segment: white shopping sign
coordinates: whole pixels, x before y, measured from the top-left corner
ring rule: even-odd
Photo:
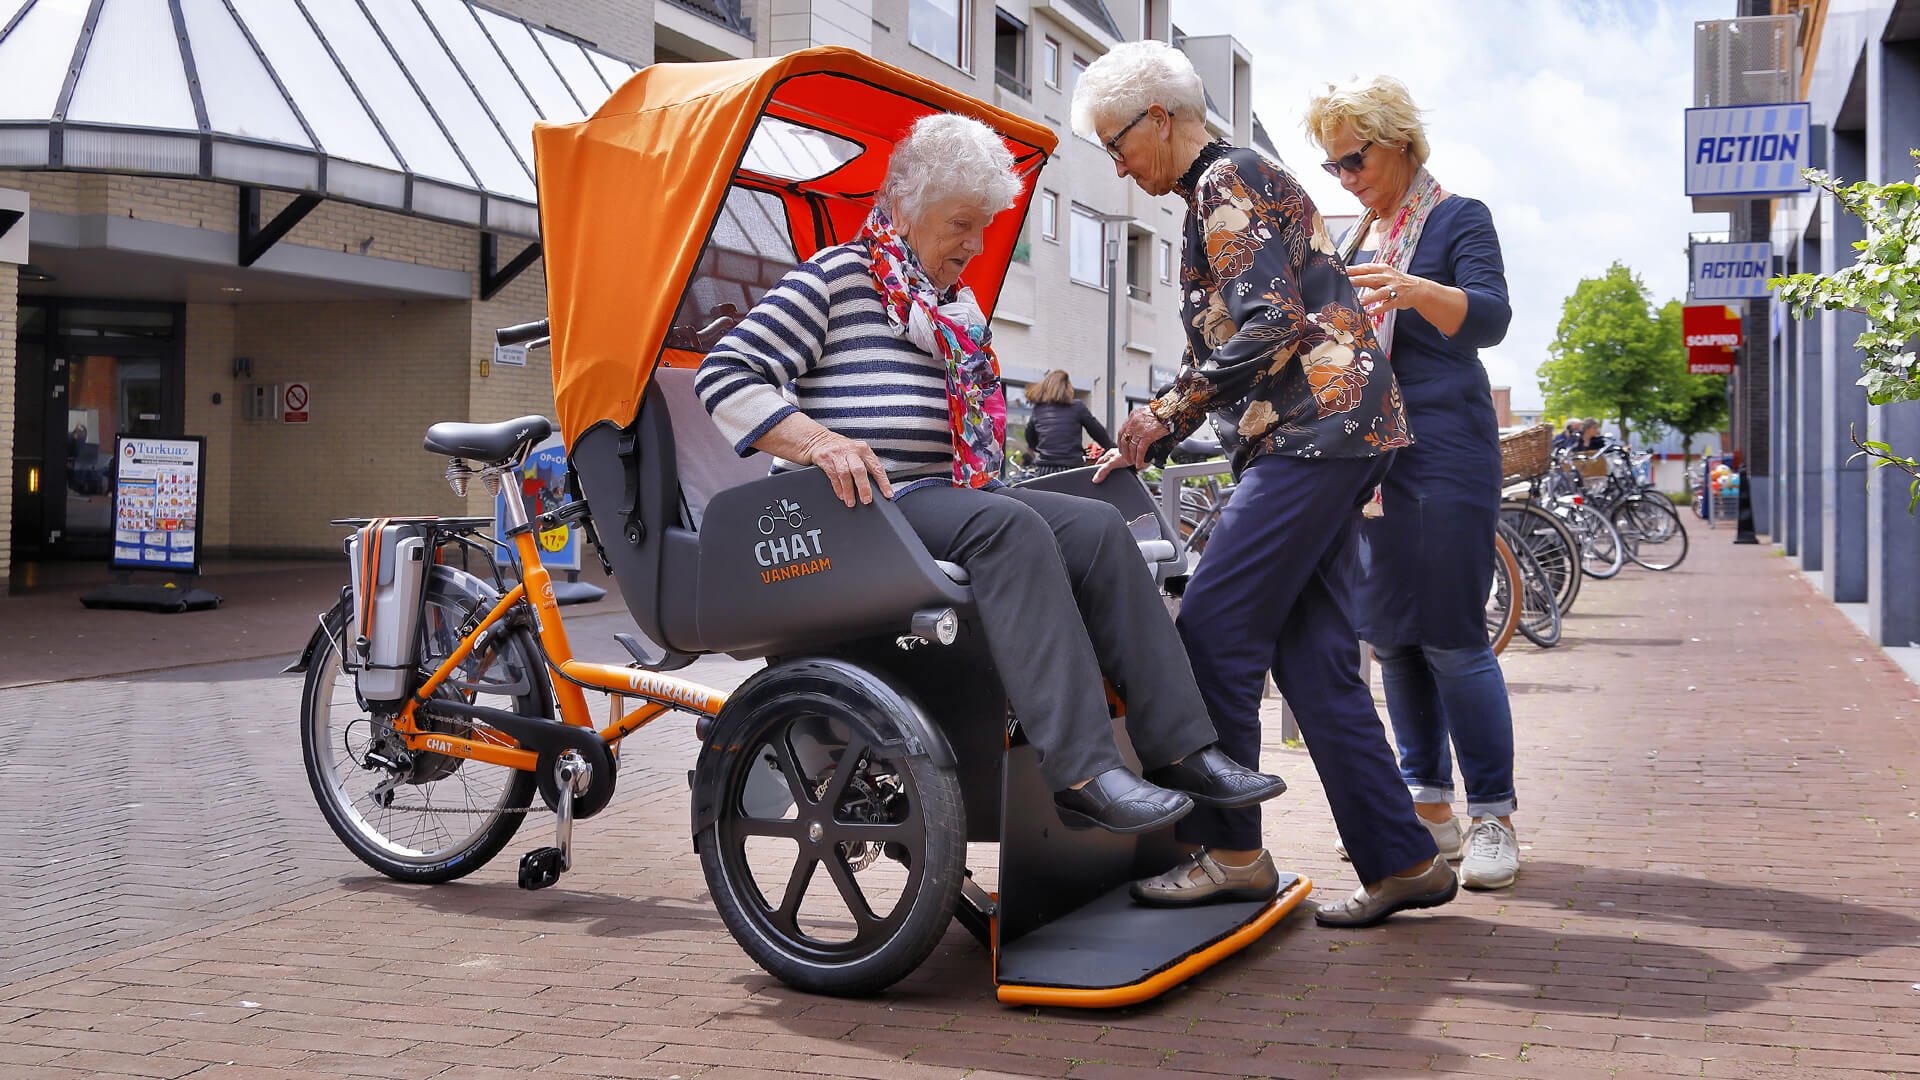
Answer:
[[[1695,300],[1715,300],[1763,298],[1769,295],[1766,283],[1772,272],[1772,250],[1769,242],[1723,244],[1694,244],[1691,250],[1692,274],[1692,295]]]
[[[1691,109],[1685,110],[1686,195],[1693,197],[1733,197],[1802,193],[1809,189],[1800,171],[1810,165],[1812,149],[1809,105],[1804,102]]]

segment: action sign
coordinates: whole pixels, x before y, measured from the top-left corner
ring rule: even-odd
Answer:
[[[304,423],[309,422],[310,390],[307,384],[301,382],[285,383],[282,393],[282,421],[286,423]]]
[[[1812,147],[1809,106],[1806,102],[1690,109],[1685,112],[1686,195],[1696,197],[1731,197],[1802,193],[1809,189],[1800,171],[1809,166]]]
[[[1683,310],[1683,336],[1688,358],[1688,369],[1691,374],[1728,375],[1734,372],[1737,348],[1743,343],[1743,329],[1739,311],[1735,308],[1718,304],[1686,306]]]
[[[1766,283],[1772,272],[1772,248],[1768,242],[1725,244],[1694,244],[1691,250],[1692,272],[1692,297],[1696,300],[1715,300],[1763,298],[1769,295]]]
[[[197,526],[201,515],[204,467],[203,438],[153,438],[118,435],[115,443],[114,534],[111,562],[112,568],[182,571],[198,574]]]

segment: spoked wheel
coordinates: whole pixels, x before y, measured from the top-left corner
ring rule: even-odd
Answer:
[[[1501,504],[1500,518],[1522,542],[1550,583],[1561,616],[1570,611],[1584,577],[1579,568],[1579,544],[1564,523],[1543,508],[1522,501],[1506,501]]]
[[[1552,648],[1559,643],[1562,626],[1561,612],[1553,590],[1553,583],[1537,561],[1530,546],[1503,522],[1500,530],[1520,570],[1519,579],[1520,615],[1517,628],[1530,641],[1541,648]]]
[[[387,715],[367,713],[359,704],[352,673],[344,671],[337,644],[344,635],[344,614],[338,609],[327,617],[328,638],[308,667],[301,719],[302,749],[309,781],[324,819],[351,852],[374,869],[399,880],[434,884],[459,878],[485,865],[516,833],[535,790],[534,774],[496,765],[404,748]],[[440,689],[441,696],[533,716],[552,716],[551,701],[536,651],[523,630],[495,636],[464,662],[455,681]],[[474,603],[444,583],[445,568],[436,568],[430,581],[422,630],[423,651],[430,669],[448,654]],[[428,718],[422,723],[465,738],[493,738],[508,746],[512,740],[482,724]]]
[[[1516,601],[1521,585],[1521,571],[1511,548],[1503,536],[1495,535],[1495,565],[1485,617],[1491,647],[1495,655],[1499,655],[1511,640],[1518,626],[1521,615],[1520,606]]]
[[[1672,569],[1683,561],[1688,551],[1688,538],[1684,525],[1671,502],[1663,497],[1635,494],[1621,501],[1612,511],[1610,518],[1620,536],[1626,557],[1639,565],[1655,571]]]
[[[909,973],[933,950],[955,911],[964,875],[965,817],[957,775],[899,737],[900,725],[890,715],[902,702],[867,673],[834,662],[802,661],[767,669],[731,697],[701,755],[697,787],[712,798],[712,822],[698,831],[697,844],[712,899],[737,942],[768,972],[798,990],[848,996],[875,993]]]
[[[1619,534],[1607,517],[1591,507],[1581,504],[1573,504],[1562,508],[1566,523],[1579,545],[1582,572],[1588,576],[1604,580],[1616,576],[1625,564],[1625,552]]]

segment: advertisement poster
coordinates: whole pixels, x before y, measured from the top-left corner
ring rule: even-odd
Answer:
[[[557,433],[533,449],[520,472],[519,492],[531,518],[573,500],[565,493],[566,455],[562,438]],[[538,533],[542,564],[551,570],[581,570],[581,538],[578,529],[567,525]],[[504,500],[508,493],[504,488],[495,505],[496,535],[504,535],[507,526]],[[496,559],[503,563],[509,560],[505,550],[497,550]]]
[[[202,506],[204,442],[201,438],[160,438],[119,435],[115,441],[114,534],[111,563],[114,569],[198,572],[198,529]]]

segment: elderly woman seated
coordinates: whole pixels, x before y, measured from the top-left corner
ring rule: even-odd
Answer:
[[[741,455],[758,449],[776,457],[775,472],[818,465],[847,506],[890,497],[933,556],[966,567],[991,657],[1067,824],[1134,833],[1166,826],[1201,804],[1246,806],[1283,792],[1282,780],[1241,767],[1221,752],[1177,635],[1121,514],[1104,502],[1004,486],[995,479],[1004,453],[1005,401],[986,317],[961,279],[991,219],[1014,203],[1021,183],[1005,144],[979,121],[945,114],[922,118],[894,151],[873,211],[854,240],[824,249],[789,273],[711,350],[695,381],[702,402]],[[1111,732],[1102,674],[1126,702],[1129,735],[1146,769],[1145,779],[1126,767]]]

